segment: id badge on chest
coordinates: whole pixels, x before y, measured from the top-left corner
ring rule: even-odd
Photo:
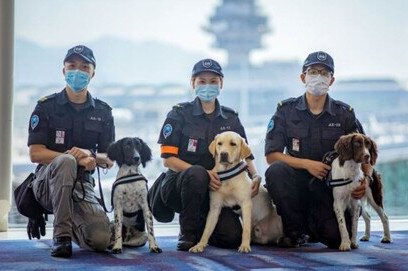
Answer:
[[[196,152],[197,150],[198,140],[196,139],[190,138],[188,144],[187,151],[190,152]]]
[[[56,130],[55,139],[55,144],[59,144],[61,145],[65,144],[65,137],[66,133],[65,130]]]
[[[292,150],[296,152],[299,152],[300,150],[300,139],[298,138],[292,138]]]

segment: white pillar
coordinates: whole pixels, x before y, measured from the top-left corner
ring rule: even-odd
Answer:
[[[12,125],[13,93],[13,69],[14,25],[14,0],[0,0],[0,188],[0,233],[8,230],[8,217],[11,205],[11,153]]]

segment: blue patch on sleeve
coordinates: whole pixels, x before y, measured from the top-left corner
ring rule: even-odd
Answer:
[[[274,126],[274,122],[273,119],[271,119],[268,125],[267,129],[267,133],[268,133],[273,130]]]
[[[39,115],[32,115],[30,122],[31,129],[34,130],[38,125],[40,120],[38,116]]]
[[[163,134],[164,138],[166,138],[171,135],[171,134],[173,130],[172,125],[170,124],[166,124],[165,126],[164,124],[163,130]]]

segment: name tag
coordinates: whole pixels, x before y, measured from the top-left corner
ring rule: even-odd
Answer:
[[[292,150],[298,152],[300,151],[300,139],[298,138],[292,138]]]
[[[65,131],[63,130],[57,130],[56,133],[55,140],[55,144],[64,144],[65,142]]]
[[[196,152],[198,143],[198,141],[199,140],[190,138],[188,144],[188,146],[187,151],[192,152]]]

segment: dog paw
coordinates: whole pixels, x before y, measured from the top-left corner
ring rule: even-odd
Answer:
[[[351,248],[353,249],[357,249],[359,246],[360,245],[356,242],[351,242]]]
[[[251,247],[248,245],[241,245],[238,249],[239,252],[242,253],[247,253],[251,252]]]
[[[157,246],[153,246],[155,247],[150,247],[150,252],[157,253],[162,253],[162,249],[161,249]]]
[[[206,245],[205,245],[198,243],[198,244],[194,246],[189,249],[189,252],[195,253],[199,253],[203,252]]]
[[[122,253],[122,249],[120,248],[113,248],[112,251],[113,254],[118,254]]]
[[[361,241],[365,242],[368,241],[369,241],[370,237],[366,235],[365,235],[361,237],[360,240]]]
[[[384,237],[381,239],[381,243],[391,243],[392,241],[391,237]]]
[[[339,250],[342,251],[349,251],[351,250],[350,243],[343,243],[343,241],[340,245]]]

